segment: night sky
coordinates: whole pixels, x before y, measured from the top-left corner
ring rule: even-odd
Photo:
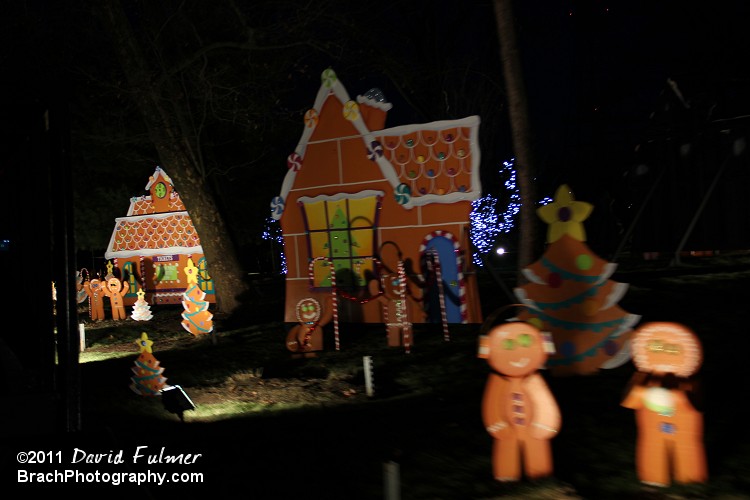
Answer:
[[[745,2],[716,2],[709,7],[695,7],[683,2],[597,2],[517,2],[529,106],[542,153],[541,174],[571,182],[578,179],[570,172],[579,166],[594,178],[609,180],[619,174],[615,168],[637,161],[636,146],[652,138],[652,114],[663,110],[668,78],[675,81],[694,108],[710,100],[711,120],[743,115],[750,111],[747,57],[750,46],[746,26],[750,10]],[[557,168],[567,171],[571,181],[554,175]]]
[[[597,207],[605,207],[614,199],[622,208],[638,201],[639,189],[653,180],[639,175],[675,153],[677,143],[705,139],[721,128],[744,132],[749,126],[743,116],[750,115],[750,67],[748,63],[750,6],[741,0],[730,0],[701,5],[676,1],[579,1],[537,0],[514,3],[518,39],[531,121],[539,197],[550,196],[561,183],[569,183],[578,199],[590,201]],[[480,114],[482,122],[483,183],[488,193],[502,189],[495,175],[502,161],[513,156],[492,2],[488,0],[466,0],[457,9],[455,2],[416,0],[367,4],[348,19],[352,26],[345,39],[336,39],[343,52],[306,58],[308,81],[298,80],[297,89],[278,102],[278,109],[293,116],[312,106],[322,70],[333,66],[352,96],[379,86],[393,105],[386,127]],[[86,101],[85,77],[66,89],[38,63],[52,58],[65,39],[98,47],[97,37],[105,35],[96,24],[81,25],[80,11],[73,8],[58,10],[44,2],[31,2],[23,9],[6,9],[1,23],[14,28],[3,30],[0,62],[6,99],[31,82],[62,96],[68,91],[74,100]],[[154,165],[113,169],[109,195],[94,186],[86,186],[86,196],[99,196],[95,203],[105,246],[113,219],[125,213],[128,196],[138,195]],[[277,159],[266,158],[262,166],[279,180],[284,176],[286,155],[295,147],[302,127],[274,140]],[[705,174],[699,181],[705,183],[727,152],[718,145],[693,168]],[[592,223],[610,227],[627,222],[627,216],[596,209]],[[366,43],[381,50],[372,63],[363,56],[356,63],[344,57],[361,51]],[[253,170],[237,173],[232,185],[253,185]],[[90,54],[80,48],[71,61],[103,56],[92,49]],[[64,34],[44,27],[62,19],[68,24]],[[247,232],[259,233],[257,222],[266,216],[258,213]],[[271,200],[273,189],[249,198]],[[102,171],[111,167],[103,162],[85,167]],[[329,30],[321,30],[321,39],[339,36]],[[265,211],[268,201],[252,206],[252,211]],[[114,110],[98,109],[99,116],[114,115]],[[89,174],[84,173],[75,188],[85,185]],[[46,42],[38,36],[39,30],[51,34]],[[27,15],[34,29],[24,28]],[[403,94],[405,80],[412,94]],[[335,2],[320,5],[335,9]],[[74,174],[82,165],[72,164]]]

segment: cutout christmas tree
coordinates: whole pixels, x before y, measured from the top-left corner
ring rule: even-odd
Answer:
[[[181,324],[185,330],[196,336],[200,335],[207,334],[213,331],[213,324],[212,322],[213,314],[208,311],[209,302],[203,300],[206,294],[200,288],[197,283],[198,271],[190,258],[183,270],[187,276],[188,288],[184,293],[182,304],[185,310],[182,314],[183,320]]]
[[[135,360],[135,365],[132,369],[134,376],[130,378],[132,382],[130,388],[137,394],[145,396],[154,396],[159,395],[160,391],[166,387],[166,378],[162,376],[164,368],[160,367],[160,362],[152,355],[152,347],[153,341],[149,340],[147,335],[144,331],[139,339],[134,342],[140,347],[140,356]]]
[[[347,281],[353,278],[346,271],[351,265],[348,258],[357,255],[355,247],[360,247],[349,228],[349,223],[346,215],[340,207],[337,207],[329,224],[330,230],[330,245],[327,241],[322,247],[328,251],[333,261],[337,279],[337,286],[345,286],[362,283],[352,283]],[[332,286],[332,278],[330,274],[321,281],[321,286],[326,287]],[[340,282],[343,277],[344,282]]]
[[[548,245],[542,257],[522,271],[529,283],[515,289],[514,294],[528,307],[518,314],[518,318],[532,323],[541,330],[551,332],[557,353],[547,359],[546,367],[555,375],[587,375],[596,373],[600,369],[611,369],[622,365],[631,358],[630,341],[633,325],[640,320],[640,316],[628,313],[617,305],[629,286],[609,279],[618,266],[602,259],[592,252],[585,243],[585,233],[582,222],[588,217],[593,209],[591,204],[575,200],[567,185],[561,185],[556,192],[554,202],[539,208],[536,213],[548,225],[547,240]]]
[[[140,321],[147,321],[153,318],[153,315],[150,310],[150,306],[145,300],[145,292],[141,288],[137,293],[138,298],[135,303],[133,307],[133,311],[131,316],[133,320]]]

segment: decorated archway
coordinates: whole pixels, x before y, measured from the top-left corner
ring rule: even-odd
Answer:
[[[420,246],[420,258],[422,262],[434,262],[425,295],[429,323],[441,323],[441,314],[445,314],[448,323],[466,323],[467,315],[465,295],[465,283],[459,241],[451,232],[436,230],[427,235]],[[441,278],[442,286],[435,280],[439,273]],[[433,272],[437,264],[438,273]],[[441,291],[443,296],[441,301]]]

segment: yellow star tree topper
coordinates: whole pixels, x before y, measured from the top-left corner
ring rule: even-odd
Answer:
[[[580,201],[575,201],[574,197],[568,186],[564,184],[557,188],[555,195],[554,201],[537,209],[537,214],[544,222],[548,224],[547,239],[547,243],[553,243],[566,234],[579,241],[585,241],[585,231],[582,222],[589,216],[593,209],[593,205],[589,203]]]
[[[141,338],[134,342],[140,347],[141,353],[145,352],[152,353],[152,347],[153,341],[149,340],[146,332],[142,332]]]
[[[193,263],[192,259],[188,259],[187,263],[184,267],[183,271],[186,275],[188,285],[197,284],[198,273],[198,269]]]

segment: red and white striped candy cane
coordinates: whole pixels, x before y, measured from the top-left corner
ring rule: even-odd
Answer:
[[[406,302],[406,278],[405,269],[403,261],[399,261],[398,266],[399,288],[398,293],[400,302],[401,302],[403,309],[401,325],[405,350],[406,354],[410,353],[411,345],[411,324],[409,321],[408,306]]]
[[[311,283],[314,283],[314,266],[317,261],[327,261],[329,265],[331,274],[332,300],[332,305],[334,329],[334,334],[335,350],[340,350],[339,327],[337,300],[337,294],[335,268],[331,259],[327,257],[317,257],[310,261],[308,269],[309,277]]]
[[[435,277],[438,287],[439,300],[442,326],[444,337],[445,342],[450,340],[445,302],[445,298],[441,268],[437,252],[432,251],[431,254],[432,260],[434,267]]]
[[[139,256],[139,266],[141,281],[141,287],[145,294],[146,291],[146,282],[145,263],[145,259],[143,255]]]
[[[329,261],[331,272],[332,300],[333,315],[334,327],[334,334],[335,350],[340,351],[339,329],[338,320],[337,293],[335,268],[332,260],[328,259]]]

